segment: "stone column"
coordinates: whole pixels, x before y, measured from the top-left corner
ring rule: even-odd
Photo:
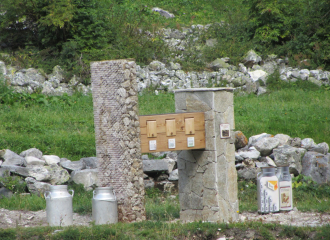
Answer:
[[[184,89],[175,91],[175,104],[177,113],[188,112],[205,112],[205,132],[206,146],[205,150],[186,150],[178,152],[179,186],[180,210],[180,217],[183,222],[195,221],[224,222],[228,222],[238,220],[237,176],[235,165],[235,157],[234,134],[233,130],[235,127],[234,117],[233,88],[198,88],[196,89]],[[230,138],[220,138],[220,124],[229,124],[230,128]]]
[[[136,65],[134,61],[126,60],[115,60],[111,61],[91,62],[91,72],[95,128],[96,146],[96,153],[99,160],[99,187],[112,186],[114,189],[117,197],[118,205],[118,221],[125,222],[140,221],[145,220],[144,193],[143,170],[141,156],[139,133],[140,133],[138,113],[138,101],[136,77]]]

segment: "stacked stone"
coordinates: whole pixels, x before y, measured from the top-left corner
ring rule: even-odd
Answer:
[[[179,193],[181,212],[180,210],[180,219],[185,222],[194,221],[225,222],[236,221],[238,218],[237,175],[235,165],[235,134],[232,132],[235,127],[234,119],[233,92],[233,88],[201,88],[197,89],[175,90],[175,96],[176,112],[205,112],[205,134],[206,146],[205,150],[188,150],[179,152],[177,161],[179,172]],[[220,138],[220,124],[230,124],[231,138]]]
[[[118,220],[124,222],[140,221],[145,220],[143,171],[141,156],[139,135],[138,106],[138,102],[136,78],[136,65],[134,61],[126,60],[114,60],[110,61],[93,62],[91,65],[92,87],[94,111],[94,117],[96,141],[96,152],[99,159],[99,186],[103,187],[108,186],[112,186],[116,194],[118,202]]]

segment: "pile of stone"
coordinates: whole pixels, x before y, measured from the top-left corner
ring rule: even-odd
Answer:
[[[231,65],[228,57],[222,58],[218,58],[207,64],[208,71],[192,71],[186,72],[182,70],[178,60],[183,53],[192,47],[188,44],[196,44],[196,49],[201,49],[205,47],[216,47],[216,39],[208,39],[201,47],[199,39],[202,33],[212,25],[194,25],[189,28],[175,29],[163,29],[158,33],[164,40],[171,51],[175,52],[175,57],[169,60],[165,63],[155,60],[146,66],[136,66],[136,79],[138,83],[138,91],[141,92],[145,89],[151,87],[171,92],[175,89],[179,89],[209,87],[234,87],[236,91],[244,93],[254,93],[258,95],[266,93],[267,91],[266,81],[269,75],[279,70],[280,79],[287,82],[294,82],[300,79],[311,82],[319,86],[329,86],[330,72],[321,70],[314,70],[302,69],[299,67],[292,67],[288,65],[288,59],[279,58],[275,55],[270,55],[264,59],[252,50],[248,51],[241,62],[237,66]],[[17,92],[26,92],[28,93],[39,92],[46,95],[61,95],[65,93],[71,95],[74,91],[78,91],[87,94],[91,92],[91,85],[85,86],[78,77],[74,76],[70,79],[64,79],[65,74],[60,66],[55,66],[51,74],[46,74],[40,69],[28,68],[30,69],[17,69],[12,66],[6,66],[5,63],[0,61],[0,73],[2,73],[7,83],[13,87]],[[181,54],[177,55],[178,50]]]
[[[236,149],[235,156],[236,167],[239,177],[245,179],[255,179],[261,167],[278,166],[289,166],[290,173],[296,176],[300,174],[311,177],[312,180],[320,184],[329,182],[330,178],[330,157],[328,144],[324,142],[317,144],[310,138],[301,139],[297,137],[293,138],[284,134],[278,134],[274,136],[270,134],[264,133],[258,135],[252,136],[248,140],[240,130],[235,133],[235,145]]]
[[[21,176],[27,184],[27,192],[34,194],[40,195],[49,190],[51,185],[57,185],[66,184],[72,181],[77,184],[83,184],[86,190],[91,190],[97,185],[98,175],[98,158],[94,157],[81,158],[79,161],[71,161],[65,158],[61,158],[55,155],[45,155],[39,150],[35,148],[31,148],[18,154],[8,149],[0,150],[0,178],[5,178],[9,176]],[[146,188],[156,187],[169,192],[174,192],[177,186],[178,175],[176,167],[176,153],[169,152],[167,153],[155,153],[153,157],[166,156],[165,159],[149,160],[148,155],[142,155],[145,183]],[[0,180],[0,195],[11,196],[12,192],[5,188]]]

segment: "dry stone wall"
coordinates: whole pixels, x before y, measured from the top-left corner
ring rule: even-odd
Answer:
[[[91,66],[92,86],[96,143],[96,153],[99,160],[99,186],[113,186],[117,196],[118,204],[119,221],[128,222],[145,220],[143,170],[141,156],[139,135],[138,104],[136,77],[136,65],[134,61],[126,60],[115,60],[111,61],[92,62]]]
[[[179,175],[179,194],[181,211],[180,212],[180,219],[185,222],[196,221],[223,222],[236,221],[238,217],[237,178],[237,174],[235,166],[235,135],[232,130],[235,128],[234,121],[233,94],[233,88],[201,88],[197,89],[175,90],[175,96],[176,112],[205,112],[205,132],[206,146],[205,150],[195,150],[179,151],[177,160]],[[220,138],[220,124],[229,124],[231,134],[229,138]]]

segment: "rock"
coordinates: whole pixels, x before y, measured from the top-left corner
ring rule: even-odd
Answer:
[[[173,181],[178,181],[179,180],[178,169],[176,169],[172,171],[169,176],[168,180]]]
[[[40,150],[35,148],[30,148],[32,149],[29,149],[20,153],[20,156],[25,157],[30,156],[40,159],[42,158],[43,154]]]
[[[255,162],[256,167],[259,168],[265,167],[269,167],[269,165],[265,162]]]
[[[257,96],[267,93],[267,89],[264,87],[259,86],[257,90]]]
[[[61,166],[66,169],[70,171],[81,170],[86,168],[86,166],[85,162],[81,160],[77,161],[73,161],[67,160],[66,161],[62,161],[60,162],[60,166]]]
[[[165,64],[159,61],[153,61],[148,65],[150,66],[148,66],[151,71],[159,71],[165,68]]]
[[[176,164],[176,161],[173,159],[167,157],[164,159],[162,159],[168,163],[168,173],[171,173],[173,170]]]
[[[213,39],[207,39],[205,45],[209,47],[215,47],[218,42],[216,38],[211,38]]]
[[[28,177],[24,179],[27,184],[28,191],[32,194],[34,194],[42,197],[45,191],[50,191],[50,188],[51,184],[43,182],[36,181],[35,179],[31,177]]]
[[[61,185],[64,183],[68,182],[69,178],[70,180],[70,175],[67,170],[64,169],[56,164],[53,164],[45,167],[49,172],[51,176],[49,180],[51,185]]]
[[[153,8],[152,7],[152,11],[157,12],[162,16],[164,16],[166,18],[174,18],[175,16],[175,15],[169,12],[157,7]]]
[[[144,185],[146,189],[149,188],[154,188],[155,184],[153,180],[151,179],[145,179],[144,181]]]
[[[329,151],[329,145],[325,142],[321,143],[320,143],[316,145],[316,146],[309,149],[311,151],[317,152],[323,154],[327,154]]]
[[[217,59],[207,65],[207,67],[208,67],[214,70],[214,71],[218,71],[221,68],[228,68],[230,65],[223,60],[219,58],[217,58]]]
[[[272,150],[277,147],[280,143],[278,139],[273,137],[264,137],[257,141],[254,145],[255,148],[260,152],[261,156],[266,156],[272,153]]]
[[[146,155],[142,155],[141,158],[143,160],[149,160],[149,159],[148,155],[144,154]]]
[[[250,50],[246,55],[243,61],[244,65],[247,67],[252,67],[253,65],[262,61],[262,59],[254,50]]]
[[[97,169],[98,165],[98,158],[96,157],[89,157],[85,158],[81,158],[80,161],[83,161],[85,163],[86,169]]]
[[[48,169],[43,166],[28,166],[26,167],[17,167],[14,172],[21,176],[26,177],[32,177],[36,179],[38,181],[46,181],[50,180],[51,176],[50,171],[49,173]]]
[[[301,147],[306,149],[309,150],[316,147],[316,145],[313,139],[309,138],[306,138],[302,140],[301,143]]]
[[[244,147],[248,144],[248,141],[245,135],[240,131],[235,131],[235,146],[236,150],[237,150]]]
[[[2,177],[6,177],[10,176],[10,170],[9,170],[5,168],[0,168],[0,179]],[[1,183],[0,185],[1,187]]]
[[[0,189],[0,199],[6,197],[4,198],[9,198],[13,196],[13,193],[8,189],[3,187],[1,188]]]
[[[302,169],[303,169],[301,173],[306,176],[310,176],[313,180],[319,184],[329,183],[330,179],[330,156],[329,154],[325,155],[317,152],[311,152],[311,151],[306,153],[302,160]]]
[[[244,158],[240,156],[236,151],[235,154],[235,162],[241,162],[245,159]]]
[[[253,82],[257,82],[257,81],[261,80],[261,82],[262,82],[264,86],[266,82],[266,78],[268,74],[265,71],[261,70],[254,70],[256,71],[252,71],[248,72],[249,75]]]
[[[296,176],[300,174],[302,170],[302,166],[301,163],[302,159],[306,152],[306,149],[292,147],[288,145],[282,145],[284,146],[280,146],[277,148],[273,149],[273,151],[275,159],[274,161],[277,166],[289,166],[290,173],[294,174]]]
[[[43,154],[42,159],[45,160],[46,164],[49,165],[56,164],[60,163],[60,158],[58,156],[54,155],[44,155]]]
[[[163,181],[167,181],[169,176],[168,175],[163,173],[164,174],[160,174],[157,178],[156,181],[159,182]]]
[[[300,148],[301,146],[301,139],[298,137],[288,140],[288,145],[293,146],[291,147],[296,147]]]
[[[243,168],[245,169],[241,169],[237,171],[237,174],[239,178],[242,178],[246,180],[255,179],[257,178],[258,171],[257,168]]]
[[[255,162],[251,159],[247,158],[245,159],[244,159],[242,164],[246,167],[249,168],[254,168],[255,166]]]
[[[143,172],[147,173],[154,172],[159,172],[164,171],[168,172],[169,169],[167,161],[163,160],[164,159],[161,159],[157,160],[143,160]]]
[[[46,163],[45,160],[42,160],[38,158],[31,156],[26,156],[24,159],[24,166],[35,165],[43,166]]]
[[[5,150],[0,150],[0,159],[1,157],[4,161],[1,166],[7,166],[11,165],[22,166],[24,165],[24,158],[15,153],[8,149],[3,149]]]
[[[72,172],[71,175],[71,180],[77,184],[83,184],[85,189],[88,190],[92,190],[94,186],[96,186],[98,179],[98,170],[96,169],[85,169],[83,170],[77,170]]]
[[[258,159],[260,156],[260,152],[258,151],[253,147],[252,147],[247,150],[240,150],[238,151],[238,155],[243,158],[256,159]]]
[[[262,138],[266,137],[270,137],[272,136],[271,134],[263,133],[261,134],[252,136],[249,138],[248,145],[249,147],[254,146],[254,144]]]
[[[266,156],[266,161],[269,166],[273,166],[276,167],[276,165],[274,161],[272,160],[274,159],[269,158],[271,157]]]
[[[292,139],[289,135],[281,134],[277,134],[273,137],[279,140],[279,145],[290,145],[288,144],[291,139]]]

